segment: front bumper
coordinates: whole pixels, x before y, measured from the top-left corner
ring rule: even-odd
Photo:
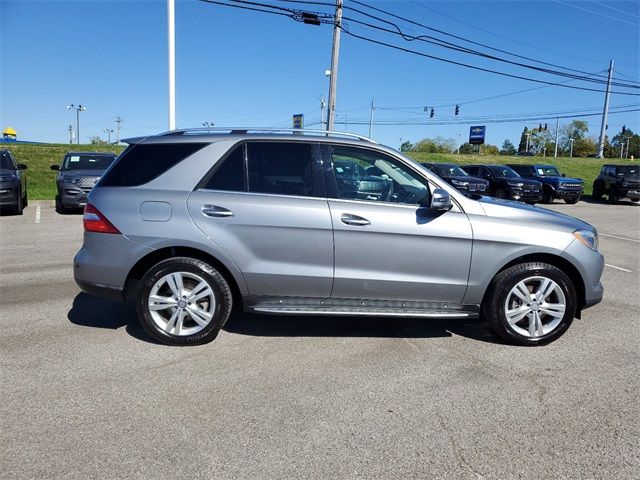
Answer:
[[[599,252],[593,251],[576,240],[574,240],[564,252],[568,256],[570,261],[578,270],[583,281],[584,293],[584,303],[581,308],[587,308],[600,302],[603,297],[603,286],[601,282],[601,278],[604,268],[604,256]]]
[[[511,188],[509,191],[509,198],[513,200],[527,202],[540,202],[542,199],[542,190],[526,190],[518,188]]]
[[[58,185],[58,195],[61,205],[66,208],[84,208],[87,202],[87,197],[90,190],[86,190],[71,184],[66,184]]]
[[[18,202],[19,196],[19,183],[11,181],[9,182],[4,182],[0,183],[0,206],[16,206]]]
[[[640,198],[640,188],[635,188],[631,189],[625,188],[622,188],[618,189],[618,195],[620,198],[624,198],[624,197],[636,200]]]
[[[583,190],[574,190],[556,189],[558,190],[554,190],[554,197],[560,199],[574,199],[579,198],[583,195]]]

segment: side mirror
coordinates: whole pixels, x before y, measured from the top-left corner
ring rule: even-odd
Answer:
[[[17,169],[20,170],[25,170],[27,169],[27,165],[25,164],[19,163],[21,164],[17,164]]]
[[[436,188],[432,194],[430,207],[432,210],[447,211],[451,209],[452,207],[451,199],[449,194],[445,189]]]
[[[55,164],[54,164],[50,166],[50,169],[54,171],[59,171],[59,165]]]
[[[563,173],[562,172],[562,177],[566,177],[567,176]]]

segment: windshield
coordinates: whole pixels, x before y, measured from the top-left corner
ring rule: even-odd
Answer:
[[[488,166],[493,176],[497,178],[522,178],[514,170],[509,167],[503,166]]]
[[[437,164],[436,166],[437,172],[439,176],[468,176],[468,174],[462,169],[456,165],[450,164]]]
[[[9,155],[9,154],[3,152],[3,153],[0,154],[0,169],[3,169],[14,170],[14,166]]]
[[[104,170],[110,166],[110,165],[116,157],[112,154],[104,155],[78,154],[80,155],[69,155],[65,157],[62,169],[63,171],[84,170]]]
[[[541,167],[537,167],[537,169],[538,175],[543,176],[560,176],[560,174],[556,167],[550,166],[543,166]]]
[[[631,175],[638,175],[639,171],[638,167],[636,166],[617,166],[616,168],[617,174],[618,176]]]

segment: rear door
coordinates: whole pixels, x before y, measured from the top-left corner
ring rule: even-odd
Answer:
[[[448,212],[436,211],[421,207],[421,202],[429,202],[430,188],[427,180],[400,161],[382,152],[366,148],[334,145],[325,149],[325,164],[332,166],[325,169],[326,186],[334,229],[335,259],[335,276],[332,297],[350,299],[405,300],[441,302],[461,302],[466,289],[471,258],[472,236],[470,223],[466,215],[457,208]]]
[[[329,297],[333,279],[333,236],[331,219],[321,176],[321,159],[318,145],[307,142],[293,142],[253,141],[237,145],[233,151],[215,165],[188,199],[189,212],[195,224],[236,262],[246,281],[250,295],[270,296]]]

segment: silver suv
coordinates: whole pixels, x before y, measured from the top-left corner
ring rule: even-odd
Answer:
[[[600,280],[604,264],[594,227],[575,218],[519,203],[483,197],[467,197],[421,165],[394,150],[357,136],[324,132],[288,134],[252,129],[219,131],[183,130],[128,141],[129,145],[91,191],[84,213],[84,243],[74,262],[75,280],[85,292],[114,299],[134,298],[140,321],[151,336],[168,345],[191,345],[213,341],[235,306],[249,312],[268,314],[409,317],[473,317],[486,320],[501,337],[514,344],[531,345],[545,344],[561,336],[583,309],[599,302],[604,294]]]

